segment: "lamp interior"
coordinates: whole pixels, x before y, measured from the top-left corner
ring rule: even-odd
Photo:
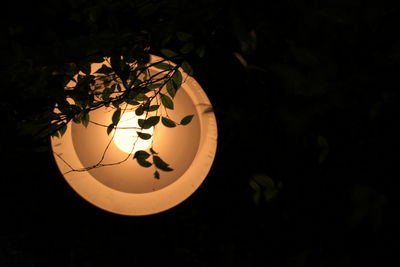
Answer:
[[[180,122],[182,118],[188,115],[195,115],[188,125],[168,128],[160,122],[155,126],[152,138],[152,148],[174,170],[170,172],[159,171],[161,175],[160,179],[154,179],[154,166],[147,168],[142,167],[133,158],[133,153],[126,152],[112,140],[113,130],[108,136],[106,128],[111,122],[115,109],[108,107],[99,108],[90,112],[90,121],[96,123],[90,123],[86,129],[83,125],[70,122],[62,138],[52,138],[51,142],[55,160],[63,176],[69,185],[82,197],[94,205],[102,209],[113,213],[132,216],[139,216],[157,213],[174,207],[190,196],[201,184],[209,172],[215,156],[217,144],[217,125],[212,106],[206,94],[196,80],[182,72],[183,82],[174,99],[174,110],[166,110],[162,107],[147,116],[159,115],[166,116],[176,122]],[[95,73],[102,65],[109,64],[105,61],[101,63],[92,63],[91,68],[91,73]],[[151,63],[163,60],[151,54]],[[100,162],[108,166],[89,168]],[[71,82],[66,88],[71,88],[75,85]],[[135,111],[128,106],[127,112]],[[143,147],[149,151],[148,146]],[[122,104],[121,109],[125,109]],[[152,161],[151,157],[147,160]]]
[[[108,136],[106,132],[106,128],[92,123],[86,128],[79,124],[72,124],[72,138],[75,152],[83,166],[92,166],[99,162],[109,142],[110,145],[104,156],[103,163],[107,164],[121,161],[128,157],[128,159],[120,164],[91,169],[89,173],[100,182],[109,187],[122,192],[131,193],[147,193],[161,189],[171,184],[178,179],[187,169],[193,161],[199,147],[200,133],[200,126],[197,112],[195,106],[185,91],[186,90],[179,90],[174,98],[175,106],[175,110],[168,110],[168,115],[178,122],[186,115],[194,114],[193,120],[187,126],[179,126],[172,128],[167,128],[160,122],[155,126],[153,137],[153,149],[158,153],[161,158],[169,164],[173,171],[169,172],[161,172],[161,179],[155,179],[153,175],[155,170],[153,166],[149,168],[141,167],[136,161],[132,159],[133,155],[130,155],[122,151],[116,146],[114,142],[110,142],[112,135]],[[92,121],[105,125],[110,124],[113,110],[105,108],[93,111],[90,115]]]

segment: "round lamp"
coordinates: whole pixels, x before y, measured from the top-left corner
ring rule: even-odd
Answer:
[[[117,214],[134,216],[147,215],[164,211],[177,205],[189,197],[200,185],[206,177],[212,165],[216,151],[217,141],[217,128],[215,116],[210,102],[207,96],[195,79],[187,75],[180,69],[183,75],[182,87],[177,91],[174,100],[174,109],[168,111],[168,117],[180,119],[188,115],[194,115],[192,121],[186,126],[167,127],[161,123],[148,129],[142,129],[137,122],[145,117],[135,115],[134,107],[125,109],[116,127],[109,134],[104,127],[112,121],[113,109],[105,107],[90,111],[90,123],[86,126],[70,122],[64,135],[59,138],[52,138],[51,143],[56,163],[60,171],[67,182],[79,195],[94,205],[104,210]],[[139,165],[137,161],[132,159],[136,151],[148,149],[154,147],[155,152],[165,160],[173,170],[168,172],[160,171],[160,179],[154,179],[154,168],[146,168]],[[94,62],[90,67],[93,74],[103,65]],[[146,140],[137,137],[141,133],[148,134],[152,137]],[[150,63],[162,60],[160,57],[152,56]],[[87,168],[94,165],[100,161],[104,163],[101,167]],[[151,67],[150,71],[160,71]]]

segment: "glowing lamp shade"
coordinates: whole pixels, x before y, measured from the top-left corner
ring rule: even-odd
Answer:
[[[90,112],[90,120],[96,123],[89,123],[87,128],[80,124],[70,123],[63,137],[50,139],[56,163],[60,171],[67,182],[79,195],[97,207],[110,212],[125,215],[136,216],[154,214],[174,207],[189,197],[201,184],[208,174],[215,156],[217,143],[217,125],[210,101],[200,85],[193,78],[188,76],[181,70],[184,80],[174,99],[174,110],[168,110],[168,116],[178,121],[188,115],[195,115],[188,125],[171,128],[165,127],[161,122],[149,129],[139,129],[138,120],[145,118],[137,115],[130,109],[123,113],[117,127],[108,135],[104,126],[110,124],[114,109],[103,107]],[[141,167],[131,156],[138,150],[148,150],[151,146],[169,164],[173,171],[167,172],[160,171],[161,179],[154,179],[154,167],[147,168]],[[89,169],[85,171],[71,171],[71,167],[76,170],[95,165],[100,161],[108,166]],[[137,137],[137,131],[153,135],[150,139],[144,140]],[[94,63],[91,67],[92,74],[103,65]],[[151,62],[163,60],[158,57],[152,56]],[[103,152],[107,146],[107,153]],[[120,164],[106,164],[120,162]],[[131,158],[124,161],[127,156]]]

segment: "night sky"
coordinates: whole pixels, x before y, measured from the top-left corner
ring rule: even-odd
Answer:
[[[0,146],[2,172],[0,180],[0,266],[166,266],[282,266],[295,267],[318,266],[395,266],[399,230],[395,204],[398,200],[398,163],[400,148],[399,135],[399,99],[400,41],[398,30],[400,11],[381,1],[328,1],[324,7],[307,4],[303,1],[176,1],[98,1],[70,0],[56,3],[49,1],[23,3],[11,2],[3,7],[1,22],[1,86],[0,107],[2,121]],[[195,78],[203,87],[214,107],[218,125],[218,144],[216,157],[208,177],[192,196],[176,207],[156,215],[137,217],[115,215],[96,208],[77,195],[64,180],[57,168],[47,139],[39,140],[19,130],[29,116],[53,103],[52,80],[40,81],[40,72],[28,71],[82,59],[90,49],[112,45],[124,34],[136,34],[150,35],[150,52],[159,55],[161,47],[179,51],[188,41],[195,48],[184,57],[192,64]],[[190,40],[181,41],[176,32],[190,33]]]

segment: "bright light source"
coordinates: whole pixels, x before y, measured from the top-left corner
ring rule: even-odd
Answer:
[[[174,98],[174,109],[164,113],[160,111],[160,116],[167,116],[178,123],[186,116],[193,115],[193,120],[186,126],[181,125],[171,128],[164,125],[161,120],[157,125],[148,129],[141,129],[138,124],[138,119],[146,119],[142,116],[135,116],[131,108],[123,113],[118,124],[114,130],[108,134],[104,126],[109,125],[112,120],[113,113],[110,108],[104,107],[91,111],[90,116],[91,123],[86,127],[81,124],[69,123],[65,134],[60,138],[52,138],[51,141],[56,163],[68,184],[81,196],[95,206],[113,213],[134,216],[153,214],[172,208],[188,198],[201,184],[206,177],[212,165],[216,151],[217,143],[217,125],[212,106],[206,94],[194,78],[188,76],[180,69],[184,82]],[[139,165],[132,155],[128,157],[129,152],[133,154],[139,150],[143,150],[160,155],[174,170],[167,172],[159,170],[161,175],[160,179],[154,179],[155,166],[146,168]],[[99,68],[110,63],[106,61],[102,63],[92,63],[90,72],[94,75]],[[153,135],[150,139],[144,140],[137,137],[137,131]],[[152,55],[150,63],[158,62],[163,59]],[[87,168],[100,162],[104,163],[103,167]],[[157,72],[161,71],[153,66],[151,71]],[[152,154],[148,159],[149,163],[154,160]],[[154,147],[154,151],[150,151],[149,146]],[[73,169],[84,171],[71,171]]]
[[[146,129],[142,129],[138,124],[138,119],[145,119],[145,115],[138,116],[133,112],[125,112],[121,117],[116,129],[112,131],[110,135],[113,136],[113,141],[116,146],[122,151],[129,154],[130,153],[134,154],[137,150],[145,150],[150,147],[152,142],[152,138],[145,140],[139,138],[137,132],[147,133],[148,134],[153,135],[153,127]]]

